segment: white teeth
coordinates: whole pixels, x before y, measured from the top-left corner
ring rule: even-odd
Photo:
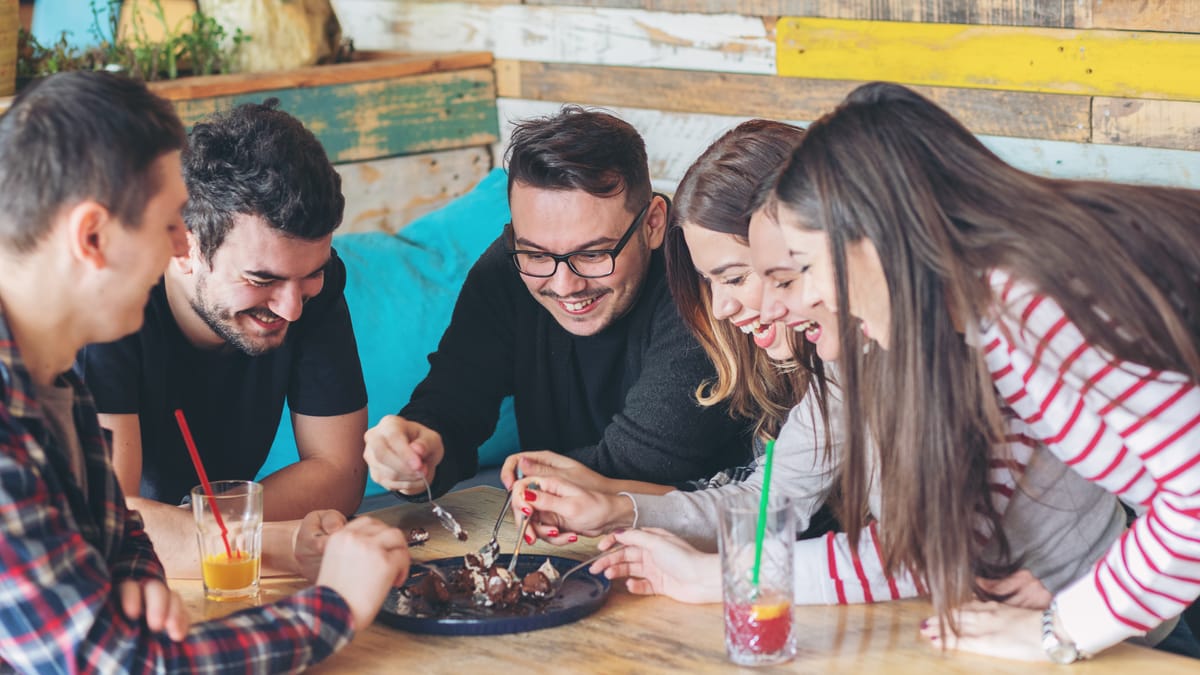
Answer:
[[[752,322],[737,327],[744,333],[748,335],[754,331],[754,323]]]
[[[819,324],[814,321],[810,320],[803,323],[797,325],[792,329],[796,332],[805,332],[812,329],[817,328]]]
[[[562,305],[570,311],[580,311],[589,306],[595,302],[595,298],[591,298],[586,300],[572,303],[570,302],[563,302]]]

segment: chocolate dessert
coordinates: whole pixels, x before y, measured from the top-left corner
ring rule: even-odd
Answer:
[[[536,599],[545,599],[551,596],[555,585],[560,575],[548,559],[536,570],[526,575],[520,584],[524,596]]]
[[[400,591],[422,611],[431,611],[469,604],[477,607],[523,612],[532,611],[552,598],[559,573],[547,558],[536,571],[527,574],[523,580],[503,566],[488,564],[478,555],[472,553],[464,556],[463,567],[451,569],[444,577],[438,570],[431,570],[421,575],[414,575],[414,581]]]
[[[421,545],[430,539],[430,535],[424,527],[414,527],[409,530],[407,537],[407,544],[411,546]]]

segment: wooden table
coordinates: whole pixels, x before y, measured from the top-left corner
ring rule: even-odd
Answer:
[[[378,623],[359,633],[351,645],[311,671],[320,673],[469,672],[702,672],[732,670],[724,651],[721,605],[686,605],[666,598],[632,596],[617,582],[604,607],[574,624],[522,634],[478,637],[445,637],[409,634]],[[932,613],[927,601],[913,600],[870,605],[796,607],[798,656],[781,667],[757,669],[766,672],[928,672],[999,673],[1067,672],[1058,666],[992,659],[968,654],[944,654],[930,647],[918,633],[918,624]],[[439,527],[425,504],[399,504],[370,514],[399,527],[425,527],[432,535],[429,542],[412,550],[417,561],[464,554],[485,543],[505,493],[493,487],[479,487],[449,494],[437,501],[450,510],[470,533],[470,541],[460,543]],[[1105,652],[1099,659],[1069,666],[1071,673],[1129,673],[1144,667],[1157,675],[1197,673],[1197,661],[1123,644]],[[198,580],[172,580],[171,586],[181,592],[194,618],[222,616],[245,605],[205,601]],[[594,552],[594,540],[583,540],[566,548],[540,544],[524,549],[532,554],[557,554],[581,559]],[[264,579],[263,602],[269,602],[303,587],[303,580],[291,578]],[[501,550],[510,551],[516,535],[511,516],[500,531]]]

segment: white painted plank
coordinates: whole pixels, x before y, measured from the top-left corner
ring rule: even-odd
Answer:
[[[981,141],[1006,161],[1031,173],[1068,179],[1094,179],[1133,183],[1168,185],[1200,189],[1200,152],[1179,150],[1065,142],[980,135]],[[741,117],[701,114],[673,113],[638,108],[608,108],[614,113],[634,125],[645,139],[655,189],[672,193],[691,162],[719,135],[747,118]],[[507,146],[513,120],[554,113],[560,103],[519,99],[501,98],[497,100],[502,137],[494,147],[497,159]],[[788,120],[805,127],[808,121]]]
[[[656,67],[761,74],[775,73],[775,38],[762,19],[731,14],[697,14],[564,6],[486,5],[450,2],[414,2],[391,0],[333,0],[344,34],[353,38],[357,48],[437,52],[467,50],[491,50],[497,58],[549,62]]]
[[[443,206],[451,200],[466,193],[487,174],[492,165],[489,147],[481,146],[350,163],[343,163],[335,166],[342,178],[346,206],[340,233],[385,231],[393,234],[419,216]]]

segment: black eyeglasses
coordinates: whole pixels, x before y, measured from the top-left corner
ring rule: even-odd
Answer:
[[[611,275],[615,270],[616,258],[625,246],[644,219],[655,196],[662,196],[654,193],[650,201],[637,214],[620,239],[612,249],[576,251],[563,254],[556,254],[540,251],[509,249],[508,253],[519,272],[525,275],[538,278],[548,278],[554,276],[560,263],[565,262],[573,273],[584,278],[601,278]],[[510,222],[506,227],[511,233],[512,227]]]

